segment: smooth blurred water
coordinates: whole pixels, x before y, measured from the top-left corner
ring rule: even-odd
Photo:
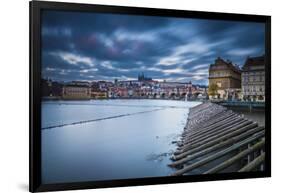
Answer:
[[[42,180],[43,184],[52,183],[106,180],[166,176],[174,171],[166,165],[170,162],[169,158],[172,152],[177,147],[171,142],[177,140],[182,131],[187,119],[189,108],[200,103],[192,102],[161,100],[145,100],[103,100],[81,101],[46,101],[42,102],[42,128],[64,124],[70,124],[82,121],[93,120],[91,122],[47,129],[42,129]],[[121,117],[115,117],[119,115],[124,115]]]

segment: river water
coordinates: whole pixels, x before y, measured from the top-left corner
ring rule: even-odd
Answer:
[[[42,101],[42,184],[54,183],[105,180],[167,176],[174,170],[166,165],[170,162],[169,158],[177,146],[171,142],[178,139],[185,125],[189,110],[189,108],[199,104],[199,102],[192,102],[161,100],[102,100],[80,101]]]

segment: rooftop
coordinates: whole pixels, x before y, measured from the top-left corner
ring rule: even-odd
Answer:
[[[248,70],[250,67],[255,66],[265,66],[265,59],[264,54],[263,56],[253,57],[249,57],[247,58],[245,63],[243,67],[241,68],[244,70]]]
[[[219,57],[215,60],[215,63],[210,65],[210,69],[209,67],[210,70],[215,70],[230,69],[238,73],[242,72],[241,71],[241,70],[238,65],[234,64],[229,60],[226,60],[226,61]]]

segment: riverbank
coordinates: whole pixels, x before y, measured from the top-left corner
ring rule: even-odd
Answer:
[[[144,96],[132,97],[126,97],[106,98],[65,98],[58,96],[53,96],[49,97],[42,97],[42,101],[93,101],[114,100],[158,100],[156,101],[162,100],[175,101],[196,102],[211,102],[226,107],[230,109],[236,109],[242,111],[256,112],[262,110],[264,111],[265,106],[265,102],[259,102],[239,101],[232,101],[212,100],[199,98],[187,99],[183,97],[178,97],[170,98],[164,97],[166,98],[157,98]]]
[[[196,102],[206,102],[206,100],[204,99],[190,99],[186,100],[183,98],[157,98],[139,97],[129,97],[111,98],[78,98],[80,99],[75,98],[71,98],[53,97],[42,97],[42,101],[88,101],[92,100],[96,101],[109,100],[143,100],[141,99],[150,100],[164,100],[179,101]]]
[[[256,171],[263,171],[265,157],[264,148],[265,138],[264,140],[265,129],[256,122],[248,118],[244,115],[217,104],[206,102],[191,108],[188,116],[188,120],[183,132],[181,140],[178,143],[178,147],[171,158],[174,162],[168,165],[178,170],[171,175],[185,175],[198,174],[221,173],[235,172]]]

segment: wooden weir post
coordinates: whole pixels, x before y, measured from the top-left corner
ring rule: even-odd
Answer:
[[[251,135],[256,132],[262,129],[264,129],[260,127],[258,127],[254,129],[244,133],[235,137],[225,141],[217,144],[208,148],[202,148],[201,152],[200,150],[196,152],[193,153],[192,151],[188,152],[191,154],[186,157],[182,159],[175,161],[168,166],[175,167],[181,165],[187,162],[199,157],[207,154],[211,152],[214,152],[218,150],[228,146],[234,144],[244,138]],[[264,134],[264,131],[261,131],[261,134]]]
[[[265,158],[265,154],[263,151],[263,153],[248,164],[238,171],[241,172],[247,172],[251,171],[259,166],[264,162]]]
[[[238,161],[244,157],[244,156],[248,155],[253,152],[262,147],[263,145],[264,147],[264,140],[260,141],[262,142],[257,143],[254,145],[239,153],[226,161],[207,171],[203,174],[216,173],[228,167],[237,161]]]
[[[245,165],[241,165],[240,169],[234,169],[238,172],[251,171],[255,169],[264,170],[263,166],[264,158],[264,145],[265,141],[264,136],[265,132],[264,127],[259,127],[257,123],[247,119],[243,115],[238,114],[219,105],[208,102],[206,102],[190,109],[188,120],[183,132],[181,140],[178,143],[178,147],[171,158],[173,161],[168,166],[179,169],[171,175],[188,175],[190,171],[196,170],[200,174],[215,173],[222,172],[227,168],[243,159],[248,158],[248,163]],[[220,161],[214,167],[211,163],[216,160]],[[248,156],[252,154],[256,156],[252,158]]]

